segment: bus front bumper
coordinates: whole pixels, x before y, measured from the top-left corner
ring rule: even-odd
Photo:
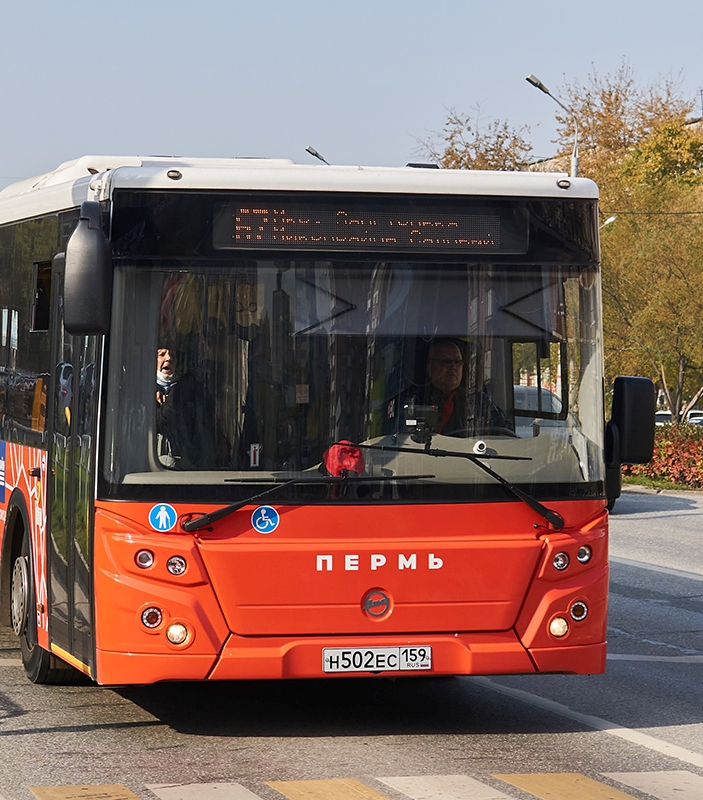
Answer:
[[[229,636],[219,656],[193,655],[115,653],[98,651],[98,683],[107,685],[145,683],[169,680],[251,680],[338,677],[407,676],[528,674],[541,673],[595,674],[605,671],[606,643],[570,646],[566,645],[525,649],[513,631],[490,633],[472,633],[371,637],[325,637],[303,638]],[[344,652],[383,648],[431,648],[432,668],[403,670],[394,666],[390,669],[326,672],[323,663],[323,651]]]

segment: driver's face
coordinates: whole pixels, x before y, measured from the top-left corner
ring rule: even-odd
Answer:
[[[165,348],[160,348],[157,352],[157,371],[167,376],[172,376],[174,373],[175,361],[169,349]]]
[[[462,381],[463,373],[463,360],[459,348],[450,342],[437,345],[431,349],[428,364],[428,375],[431,382],[440,392],[447,396],[456,390]]]

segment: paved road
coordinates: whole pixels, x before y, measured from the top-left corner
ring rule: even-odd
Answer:
[[[619,500],[612,518],[612,565],[610,653],[606,676],[538,676],[487,678],[316,681],[215,684],[167,684],[114,691],[91,686],[50,688],[29,685],[12,661],[14,641],[4,632],[0,636],[0,714],[0,794],[7,800],[82,798],[165,800],[304,800],[368,800],[413,798],[431,800],[505,800],[509,798],[648,798],[699,800],[703,795],[703,556],[703,494],[627,494]],[[94,788],[59,789],[62,784]]]

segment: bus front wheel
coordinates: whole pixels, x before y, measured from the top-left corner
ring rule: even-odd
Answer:
[[[66,684],[75,683],[80,673],[39,646],[37,640],[36,617],[34,611],[35,603],[30,548],[27,534],[23,531],[21,549],[14,561],[12,567],[11,594],[11,620],[13,631],[19,639],[22,662],[27,676],[34,684]]]

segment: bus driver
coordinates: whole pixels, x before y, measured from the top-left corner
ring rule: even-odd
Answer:
[[[401,416],[406,405],[417,405],[436,408],[438,420],[434,432],[438,434],[467,436],[483,434],[493,430],[513,431],[513,426],[505,414],[492,400],[486,392],[477,388],[467,388],[464,381],[464,359],[458,344],[450,339],[438,339],[431,344],[428,355],[427,368],[427,379],[424,385],[413,385],[403,393],[400,403]]]

